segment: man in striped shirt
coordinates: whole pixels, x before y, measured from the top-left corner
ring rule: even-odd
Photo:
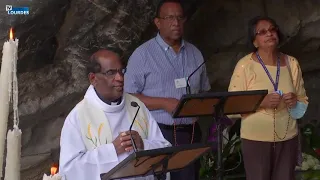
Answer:
[[[158,6],[156,16],[154,22],[159,31],[157,36],[146,42],[136,49],[131,56],[128,62],[125,78],[124,90],[138,97],[148,108],[157,122],[165,138],[173,145],[196,143],[201,141],[201,131],[199,126],[194,118],[181,118],[173,119],[171,114],[175,109],[182,95],[186,93],[186,79],[204,60],[200,51],[193,45],[182,39],[183,31],[183,26],[186,19],[180,1],[174,0],[163,0]],[[203,66],[193,74],[189,81],[191,93],[198,93],[202,91],[207,91],[211,88],[208,79],[205,66]],[[171,179],[176,180],[186,179],[191,180],[198,179],[200,164],[198,162],[180,171],[171,173]]]

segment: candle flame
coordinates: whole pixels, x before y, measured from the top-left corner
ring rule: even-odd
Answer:
[[[13,30],[14,29],[10,28],[10,32],[9,35],[10,39],[13,39]]]
[[[51,168],[51,175],[55,175],[57,172],[57,170],[58,168],[54,166],[52,167]]]

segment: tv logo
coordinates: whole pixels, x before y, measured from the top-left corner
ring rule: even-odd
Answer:
[[[9,16],[10,15],[29,15],[29,7],[14,7],[11,5],[6,5],[6,10]]]
[[[6,5],[6,11],[11,11],[12,9],[12,5]]]

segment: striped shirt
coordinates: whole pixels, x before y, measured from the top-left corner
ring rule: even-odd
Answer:
[[[156,37],[146,42],[136,49],[128,60],[127,71],[124,77],[125,82],[124,85],[124,90],[129,93],[140,93],[147,96],[154,97],[175,98],[180,99],[183,94],[186,94],[186,88],[176,88],[174,79],[187,78],[204,60],[200,51],[193,45],[183,40],[182,45],[178,53],[177,53],[166,43],[164,41],[159,34]],[[198,93],[202,91],[207,91],[211,89],[204,64],[189,80],[191,93]],[[157,122],[163,124],[172,125],[174,121],[178,124],[192,124],[192,118],[173,118],[169,113],[164,110],[152,110],[151,113]]]

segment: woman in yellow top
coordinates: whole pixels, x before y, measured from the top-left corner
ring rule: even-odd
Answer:
[[[255,113],[242,115],[241,128],[242,148],[247,180],[294,180],[294,170],[297,162],[298,150],[298,128],[296,120],[290,116],[289,109],[296,107],[297,101],[308,104],[301,70],[298,61],[293,57],[279,52],[278,47],[279,43],[282,39],[282,35],[275,21],[267,17],[256,17],[249,22],[249,39],[254,51],[241,59],[237,64],[234,70],[229,87],[229,91],[244,91],[268,89],[268,93]]]

